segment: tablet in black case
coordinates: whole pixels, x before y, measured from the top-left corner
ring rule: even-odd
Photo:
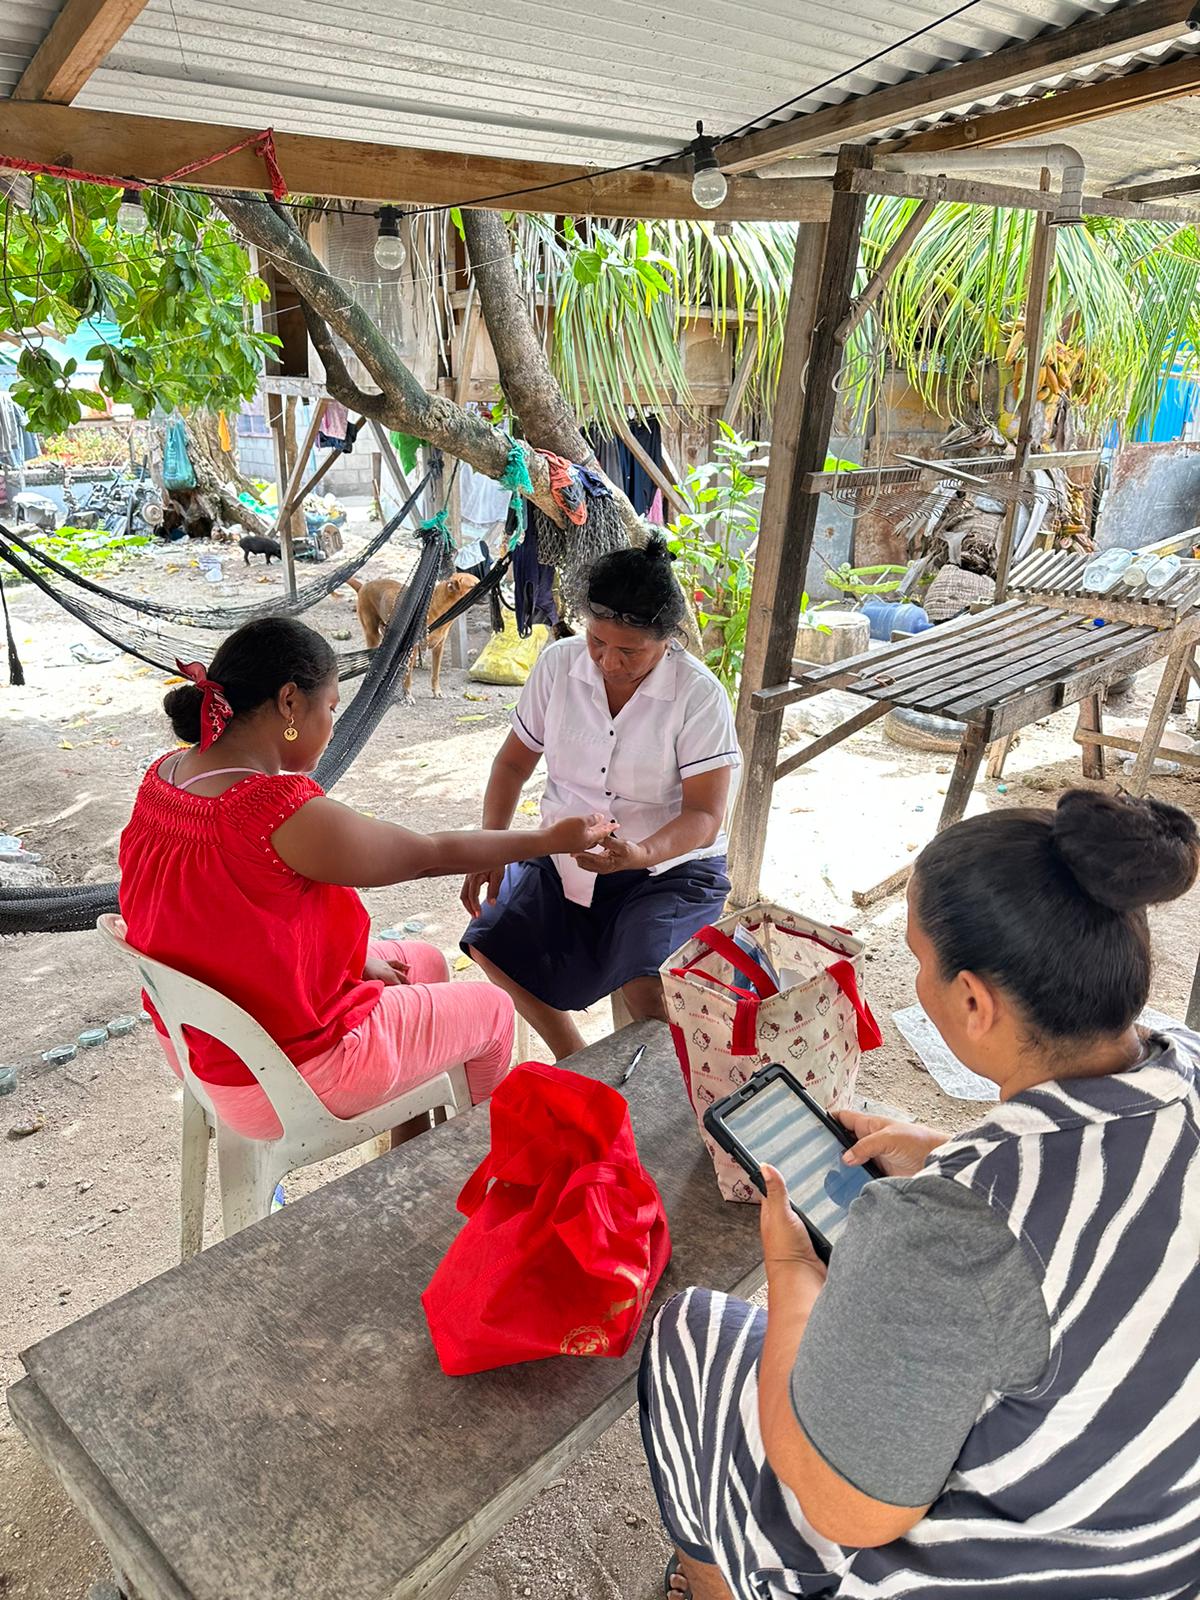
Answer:
[[[848,1168],[842,1162],[843,1151],[854,1144],[854,1138],[819,1106],[785,1067],[775,1063],[757,1071],[746,1084],[705,1111],[704,1124],[711,1136],[741,1164],[760,1191],[764,1190],[759,1165],[773,1165],[784,1177],[794,1209],[805,1223],[819,1258],[827,1262],[845,1223],[850,1204],[867,1182],[884,1175],[873,1163]]]

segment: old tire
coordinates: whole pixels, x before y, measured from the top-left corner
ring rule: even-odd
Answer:
[[[894,708],[885,719],[882,727],[885,735],[894,742],[905,747],[942,753],[956,753],[966,730],[966,724],[956,720],[904,708]]]

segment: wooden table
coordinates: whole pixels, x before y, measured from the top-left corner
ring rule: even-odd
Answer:
[[[417,1297],[462,1222],[453,1206],[460,1186],[488,1149],[488,1116],[482,1107],[336,1181],[33,1346],[21,1356],[28,1374],[8,1392],[12,1415],[85,1513],[111,1555],[121,1589],[132,1600],[378,1600],[449,1596],[485,1543],[633,1403],[642,1338],[623,1360],[559,1358],[454,1380],[440,1374]],[[574,1068],[615,1084],[640,1042],[647,1053],[627,1088],[641,1158],[660,1186],[670,1218],[675,1252],[654,1304],[695,1282],[746,1295],[762,1283],[756,1208],[723,1202],[698,1135],[666,1025],[641,1022],[573,1057]]]
[[[967,724],[938,825],[943,828],[962,818],[986,748],[1062,707],[1085,703],[1099,733],[1102,692],[1109,683],[1168,657],[1168,663],[1129,788],[1142,793],[1175,690],[1200,633],[1200,612],[1194,609],[1177,618],[1150,607],[1096,625],[1098,601],[1063,596],[1052,602],[1018,597],[903,640],[819,669],[795,661],[792,683],[756,692],[752,703],[758,712],[774,710],[837,688],[863,696],[868,703],[846,721],[783,759],[774,771],[776,782],[897,707],[939,715]],[[873,889],[854,895],[861,905],[898,886],[911,869],[905,868]]]

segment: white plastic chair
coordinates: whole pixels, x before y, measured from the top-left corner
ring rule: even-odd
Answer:
[[[126,940],[123,920],[111,913],[99,917],[97,928],[133,964],[171,1039],[183,1076],[181,1203],[181,1256],[185,1259],[201,1250],[209,1137],[215,1134],[225,1237],[269,1215],[276,1185],[294,1170],[350,1149],[412,1118],[441,1108],[450,1117],[471,1104],[463,1065],[451,1066],[395,1099],[354,1118],[338,1119],[327,1109],[281,1049],[251,1016],[213,988],[137,951]],[[284,1131],[278,1139],[245,1139],[218,1118],[203,1082],[193,1074],[184,1029],[187,1025],[218,1039],[238,1056],[263,1089]]]
[[[618,989],[609,996],[612,1021],[612,1032],[617,1031],[634,1020],[623,995],[623,991]],[[528,1021],[518,1013],[516,1019],[515,1044],[515,1060],[520,1063],[530,1060],[530,1029]]]

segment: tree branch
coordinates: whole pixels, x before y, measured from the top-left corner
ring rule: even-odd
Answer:
[[[420,437],[495,480],[503,475],[512,441],[504,433],[445,397],[429,394],[418,382],[372,320],[313,253],[288,216],[257,200],[224,193],[213,198],[245,239],[281,268],[301,298],[310,332],[337,334],[350,346],[379,388],[378,397],[360,392],[353,402],[368,401],[369,413],[386,426]],[[557,520],[560,515],[551,493],[545,460],[528,445],[525,450],[535,503]],[[330,339],[323,345],[314,337],[332,391],[352,381]]]
[[[531,318],[515,269],[511,234],[501,213],[467,208],[462,213],[464,236],[485,322],[496,357],[503,391],[527,438],[540,447],[599,471],[598,462],[559,386]],[[614,501],[631,544],[645,544],[648,529],[621,490],[612,484]]]
[[[512,442],[507,435],[446,397],[427,393],[368,315],[314,254],[285,209],[226,192],[212,197],[244,238],[281,267],[299,295],[309,333],[323,364],[330,394],[379,422],[427,441],[493,479],[502,477]],[[550,491],[548,469],[537,445],[580,463],[596,462],[549,366],[516,280],[509,230],[498,213],[467,210],[462,216],[485,323],[497,357],[502,387],[529,441],[524,447],[535,503],[558,523],[563,517]],[[613,497],[629,542],[643,545],[649,531],[624,494],[613,485]],[[380,392],[374,396],[353,381],[332,335],[337,334],[362,363]]]
[[[513,240],[501,213],[466,208],[462,213],[463,228],[472,271],[487,329],[497,360],[505,395],[527,439],[574,462],[588,462],[594,458],[553,374],[542,343],[537,334],[516,275],[513,256]]]
[[[325,369],[326,385],[331,397],[367,417],[381,421],[384,398],[381,392],[369,393],[361,389],[351,376],[327,322],[307,300],[301,299],[300,307],[306,323],[310,339]]]

